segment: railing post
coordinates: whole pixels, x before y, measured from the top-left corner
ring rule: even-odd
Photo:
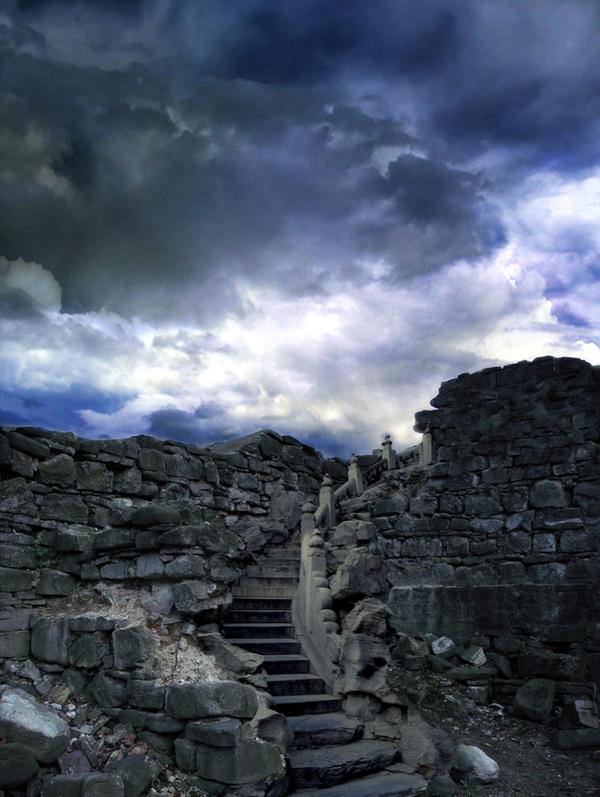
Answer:
[[[329,528],[333,528],[336,524],[335,500],[331,477],[325,473],[319,495],[319,509],[326,506],[327,526]]]
[[[364,490],[362,472],[361,472],[356,455],[352,453],[348,468],[348,480],[354,483],[355,495],[360,496]]]
[[[387,469],[396,469],[396,453],[392,446],[392,441],[390,435],[387,433],[382,443],[383,449],[382,458],[386,464]]]
[[[432,435],[428,424],[422,436],[420,455],[420,464],[425,465],[431,464],[433,460],[433,444]]]

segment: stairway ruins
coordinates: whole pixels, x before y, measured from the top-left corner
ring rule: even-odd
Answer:
[[[330,797],[411,797],[426,794],[426,783],[421,777],[399,771],[399,752],[391,742],[363,738],[365,728],[359,721],[348,718],[343,711],[341,697],[328,691],[324,680],[314,673],[310,660],[303,652],[292,621],[292,602],[297,590],[300,564],[300,544],[295,538],[285,545],[272,548],[247,570],[233,590],[234,601],[223,625],[224,634],[230,643],[263,656],[272,708],[286,715],[294,737],[288,756],[288,764],[291,787],[290,794]]]

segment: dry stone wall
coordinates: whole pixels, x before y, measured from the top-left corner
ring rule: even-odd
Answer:
[[[557,654],[574,654],[575,679],[591,673],[600,684],[600,449],[600,370],[576,359],[549,357],[461,376],[443,384],[432,404],[436,409],[417,413],[415,429],[432,435],[434,460],[429,467],[405,472],[400,489],[373,502],[371,511],[378,530],[376,547],[385,560],[391,589],[388,600],[395,629],[411,634],[445,634],[464,640],[480,633],[493,640],[496,650],[517,656],[525,642],[536,641]],[[557,657],[530,654],[525,656],[521,668],[548,678],[557,674]]]
[[[149,608],[162,615],[183,614],[204,622],[216,618],[220,609],[231,601],[231,587],[246,562],[267,544],[285,541],[299,521],[303,499],[317,491],[324,471],[345,475],[343,464],[327,459],[293,438],[265,432],[205,449],[143,436],[120,440],[86,440],[71,434],[31,428],[0,429],[0,658],[21,658],[29,655],[32,615],[39,608],[63,596],[69,596],[78,583],[117,583],[139,588]]]

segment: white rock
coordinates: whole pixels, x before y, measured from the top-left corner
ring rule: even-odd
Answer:
[[[442,655],[442,656],[455,648],[455,644],[453,640],[445,635],[434,640],[431,644],[431,650],[434,655]]]
[[[485,783],[495,780],[499,774],[499,767],[497,762],[483,752],[479,747],[469,745],[459,744],[455,751],[451,763],[451,770],[456,770],[462,777],[466,776],[468,780],[476,780],[480,782]]]

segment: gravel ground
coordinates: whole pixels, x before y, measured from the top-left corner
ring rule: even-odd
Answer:
[[[417,706],[424,719],[447,732],[455,745],[461,743],[478,746],[499,764],[500,770],[499,778],[491,784],[460,784],[456,796],[494,797],[600,797],[600,750],[561,751],[552,746],[550,739],[556,726],[555,718],[544,724],[533,723],[514,716],[509,709],[497,705],[479,706],[469,699],[460,687],[433,673],[410,673],[404,670],[392,675]]]

